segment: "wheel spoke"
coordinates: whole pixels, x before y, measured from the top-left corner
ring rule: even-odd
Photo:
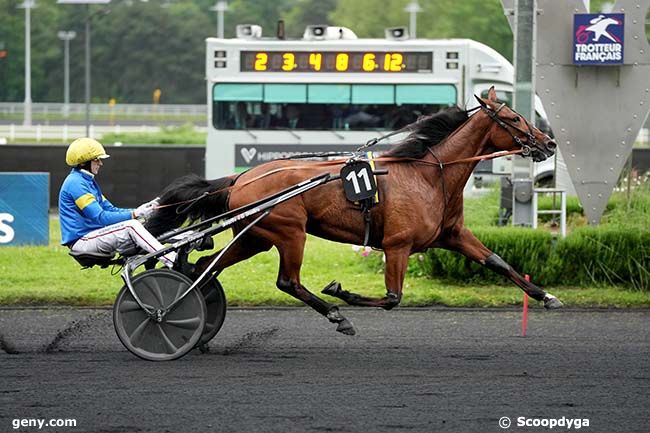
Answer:
[[[143,310],[138,303],[134,300],[125,300],[120,303],[119,311],[122,313],[126,313],[136,311],[143,311]],[[152,310],[156,309],[154,307],[148,304],[144,303],[143,302],[143,306],[148,309]]]
[[[136,311],[142,311],[142,309],[138,303],[134,300],[132,301],[124,301],[120,303],[119,309],[120,313],[126,313]]]
[[[178,319],[166,320],[165,323],[178,328],[186,329],[191,330],[195,329],[199,326],[201,321],[199,317],[195,317],[191,318],[183,319]]]
[[[145,330],[150,321],[150,317],[146,317],[138,326],[129,337],[130,342],[134,347],[138,347],[138,345],[140,341],[141,340]]]
[[[165,306],[160,286],[156,278],[145,278],[143,281],[155,298],[159,304],[159,308],[164,308]]]
[[[161,325],[158,325],[157,327],[169,352],[167,353],[175,353],[178,349],[169,338]]]
[[[178,300],[178,299],[183,293],[187,288],[188,286],[180,282],[178,282],[177,291],[174,298],[174,301]]]

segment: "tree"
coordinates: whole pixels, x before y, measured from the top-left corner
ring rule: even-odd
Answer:
[[[272,1],[264,0],[235,0],[229,3],[229,9],[225,17],[225,37],[235,37],[235,28],[237,24],[254,24],[262,26],[264,36],[275,36],[277,25],[278,20],[283,19],[284,14],[288,11],[291,0],[276,0]]]
[[[334,25],[338,25],[334,20],[330,19],[330,15],[336,6],[337,0],[297,0],[284,16],[288,36],[298,38],[302,36],[307,25],[319,25],[323,24]]]

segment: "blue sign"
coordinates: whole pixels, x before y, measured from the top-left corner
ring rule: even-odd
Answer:
[[[600,65],[623,64],[624,56],[624,14],[574,14],[573,63],[577,65]]]
[[[47,245],[49,240],[49,173],[0,173],[0,246],[11,245]]]

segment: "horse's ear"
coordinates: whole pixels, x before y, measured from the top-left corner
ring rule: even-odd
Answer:
[[[474,95],[479,104],[484,108],[488,108],[486,103],[479,97],[476,95]]]
[[[497,95],[494,86],[491,86],[489,90],[488,91],[488,97],[487,99],[492,102],[496,102],[497,100]]]

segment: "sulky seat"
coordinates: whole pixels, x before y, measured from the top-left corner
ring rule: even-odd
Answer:
[[[102,254],[82,253],[70,251],[69,254],[71,256],[84,268],[90,268],[94,266],[100,266],[102,269],[115,264],[122,264],[124,260],[120,257],[116,258],[114,254]]]

